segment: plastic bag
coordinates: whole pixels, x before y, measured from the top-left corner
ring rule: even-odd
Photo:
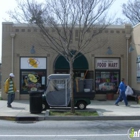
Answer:
[[[128,95],[133,95],[133,91],[131,87],[127,85],[127,87],[125,91],[125,95],[127,96]]]

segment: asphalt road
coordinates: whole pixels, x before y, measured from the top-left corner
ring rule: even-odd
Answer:
[[[117,139],[123,140],[127,140],[128,138],[128,131],[132,126],[136,131],[140,129],[140,125],[139,121],[88,121],[50,121],[30,122],[20,122],[4,121],[0,120],[0,140],[113,140],[119,140]],[[135,140],[139,140],[140,136],[136,138],[132,138]]]

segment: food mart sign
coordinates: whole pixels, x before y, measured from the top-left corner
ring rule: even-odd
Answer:
[[[114,59],[110,58],[96,58],[95,61],[95,68],[98,69],[119,69],[120,67],[120,62],[118,58],[112,58]]]

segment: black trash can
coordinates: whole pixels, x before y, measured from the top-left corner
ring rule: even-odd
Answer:
[[[38,114],[42,112],[42,96],[44,92],[42,91],[31,91],[29,92],[30,100],[30,113],[37,114]]]

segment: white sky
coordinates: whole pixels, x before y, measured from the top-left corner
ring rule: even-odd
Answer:
[[[9,19],[7,14],[5,13],[10,10],[11,10],[16,7],[16,0],[3,0],[2,2],[1,0],[0,9],[0,63],[1,61],[1,54],[2,40],[2,22],[5,22],[5,19]],[[122,16],[121,9],[122,2],[123,3],[125,3],[129,0],[116,0],[111,7],[110,11],[112,15],[113,14],[116,14],[117,18],[118,17]],[[41,0],[37,0],[39,1]]]

